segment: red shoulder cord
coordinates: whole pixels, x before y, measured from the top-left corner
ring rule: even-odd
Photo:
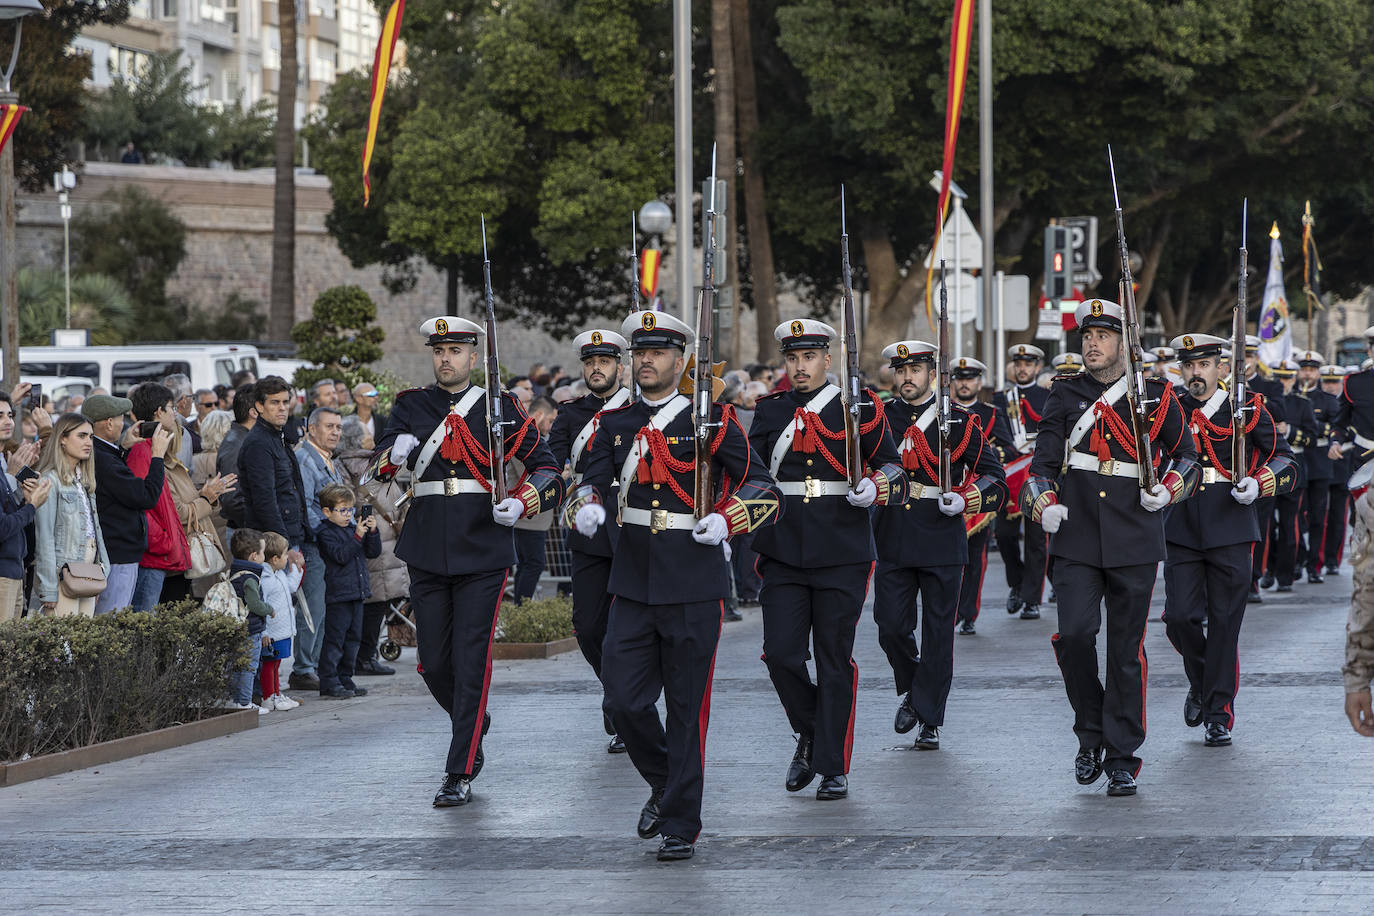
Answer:
[[[901,452],[902,465],[907,471],[919,469],[924,470],[933,481],[939,481],[938,457],[932,452],[925,434],[913,423],[906,430],[904,438],[909,444],[908,448]],[[966,420],[964,424],[965,430],[963,438],[957,446],[951,449],[951,461],[961,457],[970,442],[973,430],[973,423]]]
[[[1019,398],[1021,408],[1026,417],[1038,424],[1042,420],[1042,416],[1036,411],[1027,398],[1023,396]]]
[[[672,457],[663,431],[646,424],[636,435],[636,446],[639,450],[639,459],[636,470],[636,482],[642,484],[668,484],[676,496],[686,504],[689,510],[694,510],[694,499],[679,484],[673,474],[692,472],[695,466],[695,459],[679,460]],[[711,443],[710,452],[714,456],[724,439],[728,425],[734,416],[731,405],[724,405],[719,430]],[[730,493],[727,478],[726,493]],[[651,460],[646,460],[646,453]]]
[[[819,452],[824,456],[828,464],[839,474],[846,475],[848,470],[829,448],[822,447],[821,440],[840,441],[846,436],[843,428],[833,432],[825,426],[818,414],[803,407],[797,407],[792,421],[799,425],[792,441],[792,451],[807,454]],[[859,431],[861,436],[870,432],[882,422],[883,416],[880,408],[867,424],[862,424]]]
[[[1230,441],[1234,428],[1229,424],[1220,427],[1205,416],[1200,408],[1195,408],[1191,419],[1192,425],[1198,430],[1204,450],[1217,470],[1228,480],[1234,480],[1233,472],[1224,468],[1214,449],[1214,443]],[[1243,431],[1248,435],[1258,423],[1259,414],[1255,409],[1254,415]]]
[[[1104,426],[1115,436],[1132,461],[1138,460],[1135,444],[1135,435],[1127,420],[1121,417],[1113,407],[1098,400],[1093,403],[1093,410],[1097,419],[1093,428],[1089,447],[1096,455],[1099,461],[1107,461],[1111,459],[1111,448],[1102,431]],[[1168,412],[1169,401],[1175,397],[1171,385],[1166,385],[1149,432],[1151,440],[1155,439],[1161,431]],[[1152,460],[1156,465],[1160,457],[1154,456]]]
[[[444,420],[447,432],[440,448],[440,456],[451,462],[462,462],[472,478],[478,481],[484,489],[490,492],[493,484],[486,478],[492,462],[489,452],[478,443],[463,417],[451,412]],[[533,422],[532,417],[528,417],[508,444],[509,452],[517,452]]]

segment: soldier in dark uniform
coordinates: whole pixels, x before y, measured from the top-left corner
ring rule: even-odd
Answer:
[[[1342,443],[1337,436],[1333,415],[1331,429],[1331,443],[1328,447],[1328,458],[1333,454],[1339,454],[1339,458],[1332,461],[1332,477],[1330,481],[1326,519],[1322,542],[1323,560],[1326,575],[1338,575],[1344,547],[1347,517],[1350,510],[1350,494],[1348,483],[1351,472],[1349,452],[1354,446],[1350,442]],[[1340,413],[1340,398],[1346,373],[1344,367],[1336,365],[1326,365],[1321,368],[1321,388],[1336,400],[1336,414]]]
[[[978,398],[988,368],[978,359],[962,357],[952,362],[951,369],[953,403],[967,410],[975,419],[1000,463],[1004,466],[1019,456],[1006,414]],[[981,594],[987,563],[987,551],[991,530],[990,522],[998,516],[992,515],[974,523],[975,529],[968,534],[968,548],[969,558],[962,575],[958,611],[960,623],[958,632],[962,635],[975,635],[981,600]],[[971,522],[975,516],[968,516]]]
[[[1271,366],[1271,370],[1284,389],[1283,401],[1287,427],[1286,437],[1296,460],[1300,480],[1295,490],[1275,496],[1275,511],[1271,521],[1271,533],[1267,571],[1260,581],[1261,588],[1277,587],[1275,591],[1281,593],[1291,592],[1293,582],[1298,576],[1297,562],[1302,510],[1307,477],[1306,450],[1316,442],[1318,435],[1317,421],[1310,402],[1296,390],[1297,364],[1291,360],[1281,360]]]
[[[1286,437],[1289,432],[1284,405],[1282,383],[1268,374],[1271,370],[1258,359],[1258,350],[1261,342],[1257,336],[1247,334],[1245,350],[1246,373],[1246,391],[1261,395],[1279,434]],[[1252,572],[1249,603],[1263,603],[1260,582],[1268,567],[1267,559],[1272,533],[1272,522],[1275,512],[1275,497],[1261,495],[1254,505],[1260,531],[1260,538],[1252,547]]]
[[[710,417],[712,474],[729,488],[700,520],[694,515],[695,439],[691,400],[677,391],[692,330],[665,312],[644,311],[631,314],[620,331],[628,340],[640,398],[618,410],[604,411],[581,486],[569,511],[583,536],[593,537],[612,511],[621,526],[607,586],[613,594],[603,652],[603,678],[613,720],[636,768],[652,790],[640,814],[638,833],[645,839],[660,835],[659,860],[690,859],[699,833],[706,737],[714,660],[731,580],[725,537],[776,522],[781,498],[762,460],[754,453],[731,407],[715,403]],[[666,733],[655,706],[661,692],[666,698],[668,716]]]
[[[905,480],[881,405],[871,390],[862,395],[859,418],[860,450],[866,473],[852,492],[847,481],[844,405],[840,388],[826,382],[835,330],[817,320],[797,319],[781,323],[776,330],[792,388],[758,400],[749,436],[754,452],[764,460],[787,504],[778,523],[760,531],[753,540],[762,579],[763,659],[798,743],[784,783],[787,791],[801,791],[820,773],[817,800],[832,800],[847,797],[858,674],[851,652],[876,557],[868,507],[903,501]],[[808,673],[809,646],[813,647],[816,665],[815,684]]]
[[[1009,591],[1006,610],[1008,614],[1020,613],[1021,619],[1037,619],[1045,581],[1047,536],[1040,527],[1023,518],[1016,505],[1004,504],[995,524],[995,533],[999,552],[1003,560]],[[1012,385],[994,395],[993,406],[1006,415],[1018,454],[1027,454],[1032,450],[1049,391],[1037,384],[1037,377],[1043,364],[1044,353],[1038,346],[1019,344],[1010,348],[1008,370]]]
[[[1086,372],[1056,380],[1041,424],[1029,480],[1022,489],[1022,509],[1050,532],[1060,629],[1051,640],[1075,717],[1074,730],[1081,746],[1074,763],[1079,784],[1090,785],[1107,771],[1109,796],[1134,795],[1141,761],[1135,753],[1145,738],[1145,694],[1147,673],[1143,640],[1158,563],[1166,555],[1162,509],[1187,497],[1199,477],[1197,455],[1186,417],[1169,382],[1147,380],[1146,397],[1152,406],[1147,419],[1152,447],[1172,461],[1158,469],[1156,486],[1147,493],[1140,484],[1128,388],[1121,308],[1115,303],[1094,299],[1083,302],[1076,312]],[[1107,628],[1105,687],[1098,675],[1097,639],[1105,597]]]
[[[408,564],[411,584],[410,601],[416,618],[418,655],[426,685],[451,718],[452,732],[444,782],[433,802],[436,807],[464,806],[471,798],[470,784],[483,766],[481,740],[490,722],[486,709],[491,672],[491,641],[508,570],[516,560],[512,527],[517,519],[557,507],[565,490],[560,472],[533,421],[509,392],[501,397],[507,457],[521,461],[526,470],[524,482],[494,507],[485,391],[469,382],[483,330],[471,321],[449,315],[424,322],[420,329],[433,353],[435,384],[399,394],[374,458],[375,475],[388,480],[402,465],[411,469],[414,481],[407,495],[413,501],[395,553]]]
[[[1360,370],[1348,373],[1344,378],[1337,416],[1332,419],[1333,435],[1338,438],[1340,443],[1352,443],[1353,447],[1349,451],[1350,470],[1352,474],[1374,455],[1374,368],[1363,366]],[[1374,325],[1364,331],[1370,354],[1374,358]],[[1329,446],[1329,453],[1334,460],[1337,454],[1337,442]]]
[[[907,480],[907,500],[901,504],[890,504],[876,511],[874,523],[878,554],[874,608],[880,643],[893,669],[897,694],[904,696],[894,719],[894,729],[901,734],[921,726],[913,746],[924,751],[937,749],[953,672],[953,640],[963,567],[969,562],[964,513],[994,512],[1002,507],[1006,492],[1004,470],[980,428],[967,411],[951,404],[948,439],[952,491],[941,491],[938,396],[932,389],[936,371],[936,346],[913,339],[890,345],[882,352],[896,375],[897,395],[885,407]],[[921,640],[915,639],[919,595]]]
[[[1339,411],[1339,399],[1321,389],[1322,356],[1315,351],[1308,350],[1297,354],[1298,370],[1296,392],[1309,402],[1317,426],[1317,439],[1304,453],[1307,485],[1303,496],[1303,507],[1295,575],[1305,566],[1308,583],[1322,584],[1322,552],[1331,482],[1335,472],[1335,464],[1329,456],[1331,422]]]
[[[605,329],[584,331],[572,341],[583,367],[581,376],[589,391],[586,396],[561,404],[549,434],[549,448],[558,467],[567,467],[571,474],[570,493],[580,486],[598,426],[597,417],[602,410],[614,410],[628,403],[632,391],[620,384],[620,361],[627,346],[625,339],[617,332]],[[573,529],[566,535],[572,559],[573,628],[580,650],[598,677],[602,677],[602,652],[611,600],[608,587],[613,546],[612,536],[618,534],[618,526],[606,526],[590,539]],[[625,753],[624,743],[617,734],[603,699],[603,727],[611,737],[607,749],[608,753]]]
[[[1238,481],[1232,469],[1233,401],[1220,386],[1219,358],[1226,340],[1198,333],[1175,338],[1170,345],[1177,351],[1187,390],[1178,398],[1196,436],[1202,470],[1196,494],[1165,512],[1167,555],[1165,562],[1166,601],[1164,619],[1168,639],[1182,657],[1189,686],[1184,708],[1184,721],[1190,728],[1205,723],[1205,744],[1210,747],[1229,746],[1234,722],[1233,704],[1239,681],[1238,643],[1251,571],[1250,547],[1260,536],[1253,505],[1259,494],[1282,492],[1295,486],[1299,475],[1286,441],[1277,432],[1259,394],[1246,394],[1245,465]]]
[[[1080,355],[1070,352],[1066,352],[1056,355],[1051,362],[1057,376],[1071,376],[1082,372],[1084,368]]]

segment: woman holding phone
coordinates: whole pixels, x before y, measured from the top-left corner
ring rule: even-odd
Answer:
[[[38,507],[35,516],[36,533],[35,570],[37,589],[44,613],[60,616],[75,614],[93,616],[97,596],[69,597],[60,585],[64,566],[75,563],[100,563],[102,574],[108,574],[109,565],[101,531],[94,494],[96,485],[93,455],[93,429],[89,419],[72,412],[58,419],[39,459],[38,470],[51,487],[52,495]]]

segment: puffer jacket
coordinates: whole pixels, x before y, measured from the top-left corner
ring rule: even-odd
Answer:
[[[36,542],[35,553],[35,570],[40,602],[57,602],[59,597],[59,574],[63,565],[69,562],[85,562],[86,527],[82,503],[77,484],[61,484],[55,470],[49,470],[42,476],[51,482],[51,491],[47,500],[37,508],[35,515]],[[94,495],[89,495],[97,550],[96,560],[108,575],[110,566],[101,530]]]
[[[385,484],[377,481],[361,486],[359,481],[371,462],[371,452],[363,449],[341,453],[335,461],[356,493],[357,505],[372,505],[378,521],[378,530],[381,540],[381,553],[377,558],[368,560],[367,565],[371,581],[371,595],[368,602],[386,602],[409,596],[409,573],[405,562],[396,557],[395,548],[404,520],[405,511],[397,509],[395,503],[405,491],[405,486],[394,480]]]
[[[263,635],[275,641],[293,637],[296,632],[293,594],[300,585],[303,575],[301,570],[293,564],[289,564],[282,570],[273,570],[270,565],[264,564],[261,579],[261,591],[263,599],[273,608],[273,614],[268,619]]]

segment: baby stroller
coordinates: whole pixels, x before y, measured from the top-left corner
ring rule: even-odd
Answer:
[[[390,601],[381,625],[381,636],[378,646],[378,651],[382,658],[388,661],[398,660],[403,647],[412,647],[417,645],[416,635],[417,631],[408,598],[397,598]]]

